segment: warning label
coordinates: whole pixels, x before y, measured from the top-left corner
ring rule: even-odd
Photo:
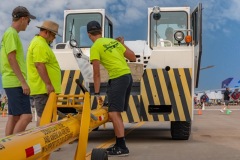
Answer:
[[[41,132],[45,134],[44,140],[45,142],[45,146],[43,146],[42,151],[42,152],[46,152],[48,151],[56,148],[62,144],[66,141],[72,138],[73,137],[73,133],[71,132],[70,131],[69,127],[65,126],[62,124],[58,124],[53,127],[47,128],[41,131]]]

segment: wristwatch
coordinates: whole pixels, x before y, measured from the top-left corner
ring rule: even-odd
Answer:
[[[100,95],[99,91],[98,93],[94,93],[94,96],[98,98]]]

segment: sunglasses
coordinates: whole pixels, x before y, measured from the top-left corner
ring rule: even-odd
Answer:
[[[28,25],[31,21],[32,20],[28,17],[22,17],[25,18],[23,19],[28,18]]]
[[[56,37],[56,34],[50,31],[48,32],[54,37]]]

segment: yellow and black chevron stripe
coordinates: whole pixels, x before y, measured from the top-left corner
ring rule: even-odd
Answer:
[[[80,87],[78,87],[75,81],[77,79],[79,79],[80,83],[84,84],[84,80],[82,75],[80,71],[81,70],[63,70],[62,72],[61,70],[62,82],[62,89],[61,87],[62,92],[61,93],[65,95],[70,94],[78,94],[82,93],[82,90],[81,92]]]
[[[192,117],[192,95],[191,91],[192,85],[192,68],[178,68],[176,69],[170,69],[168,72],[164,69],[146,69],[143,76],[141,80],[141,100],[140,109],[141,117],[143,121],[191,121]],[[148,113],[148,105],[171,105],[172,107],[170,114],[165,113],[157,115],[152,115]]]
[[[167,71],[164,69],[146,69],[141,80],[140,91],[141,89],[140,95],[131,95],[129,102],[129,108],[127,112],[122,113],[122,115],[124,122],[154,121],[190,121],[192,118],[192,95],[191,91],[192,83],[192,68],[179,68],[177,69],[171,69]],[[79,70],[63,70],[62,73],[62,94],[78,94],[82,92],[75,82],[75,79],[79,79],[80,83],[84,84],[84,79]],[[153,115],[148,113],[148,105],[172,105],[172,112],[169,114],[165,113],[157,115]],[[96,99],[92,95],[91,102],[91,108],[95,109],[97,105]]]

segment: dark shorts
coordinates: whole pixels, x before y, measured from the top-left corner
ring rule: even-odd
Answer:
[[[230,105],[229,104],[229,100],[224,100],[226,106]]]
[[[13,88],[4,88],[5,91],[8,98],[8,114],[11,115],[15,116],[19,116],[23,114],[32,114],[30,104],[30,99],[28,95],[23,94],[23,92],[22,87],[17,87]]]
[[[37,95],[34,95],[32,96],[35,106],[38,118],[39,117],[41,117],[43,112],[49,96],[46,94],[41,94]]]
[[[111,112],[122,112],[127,110],[128,109],[128,105],[131,89],[132,84],[133,82],[131,74],[127,74],[122,76],[108,81],[107,90],[108,104],[109,108],[108,111]]]

